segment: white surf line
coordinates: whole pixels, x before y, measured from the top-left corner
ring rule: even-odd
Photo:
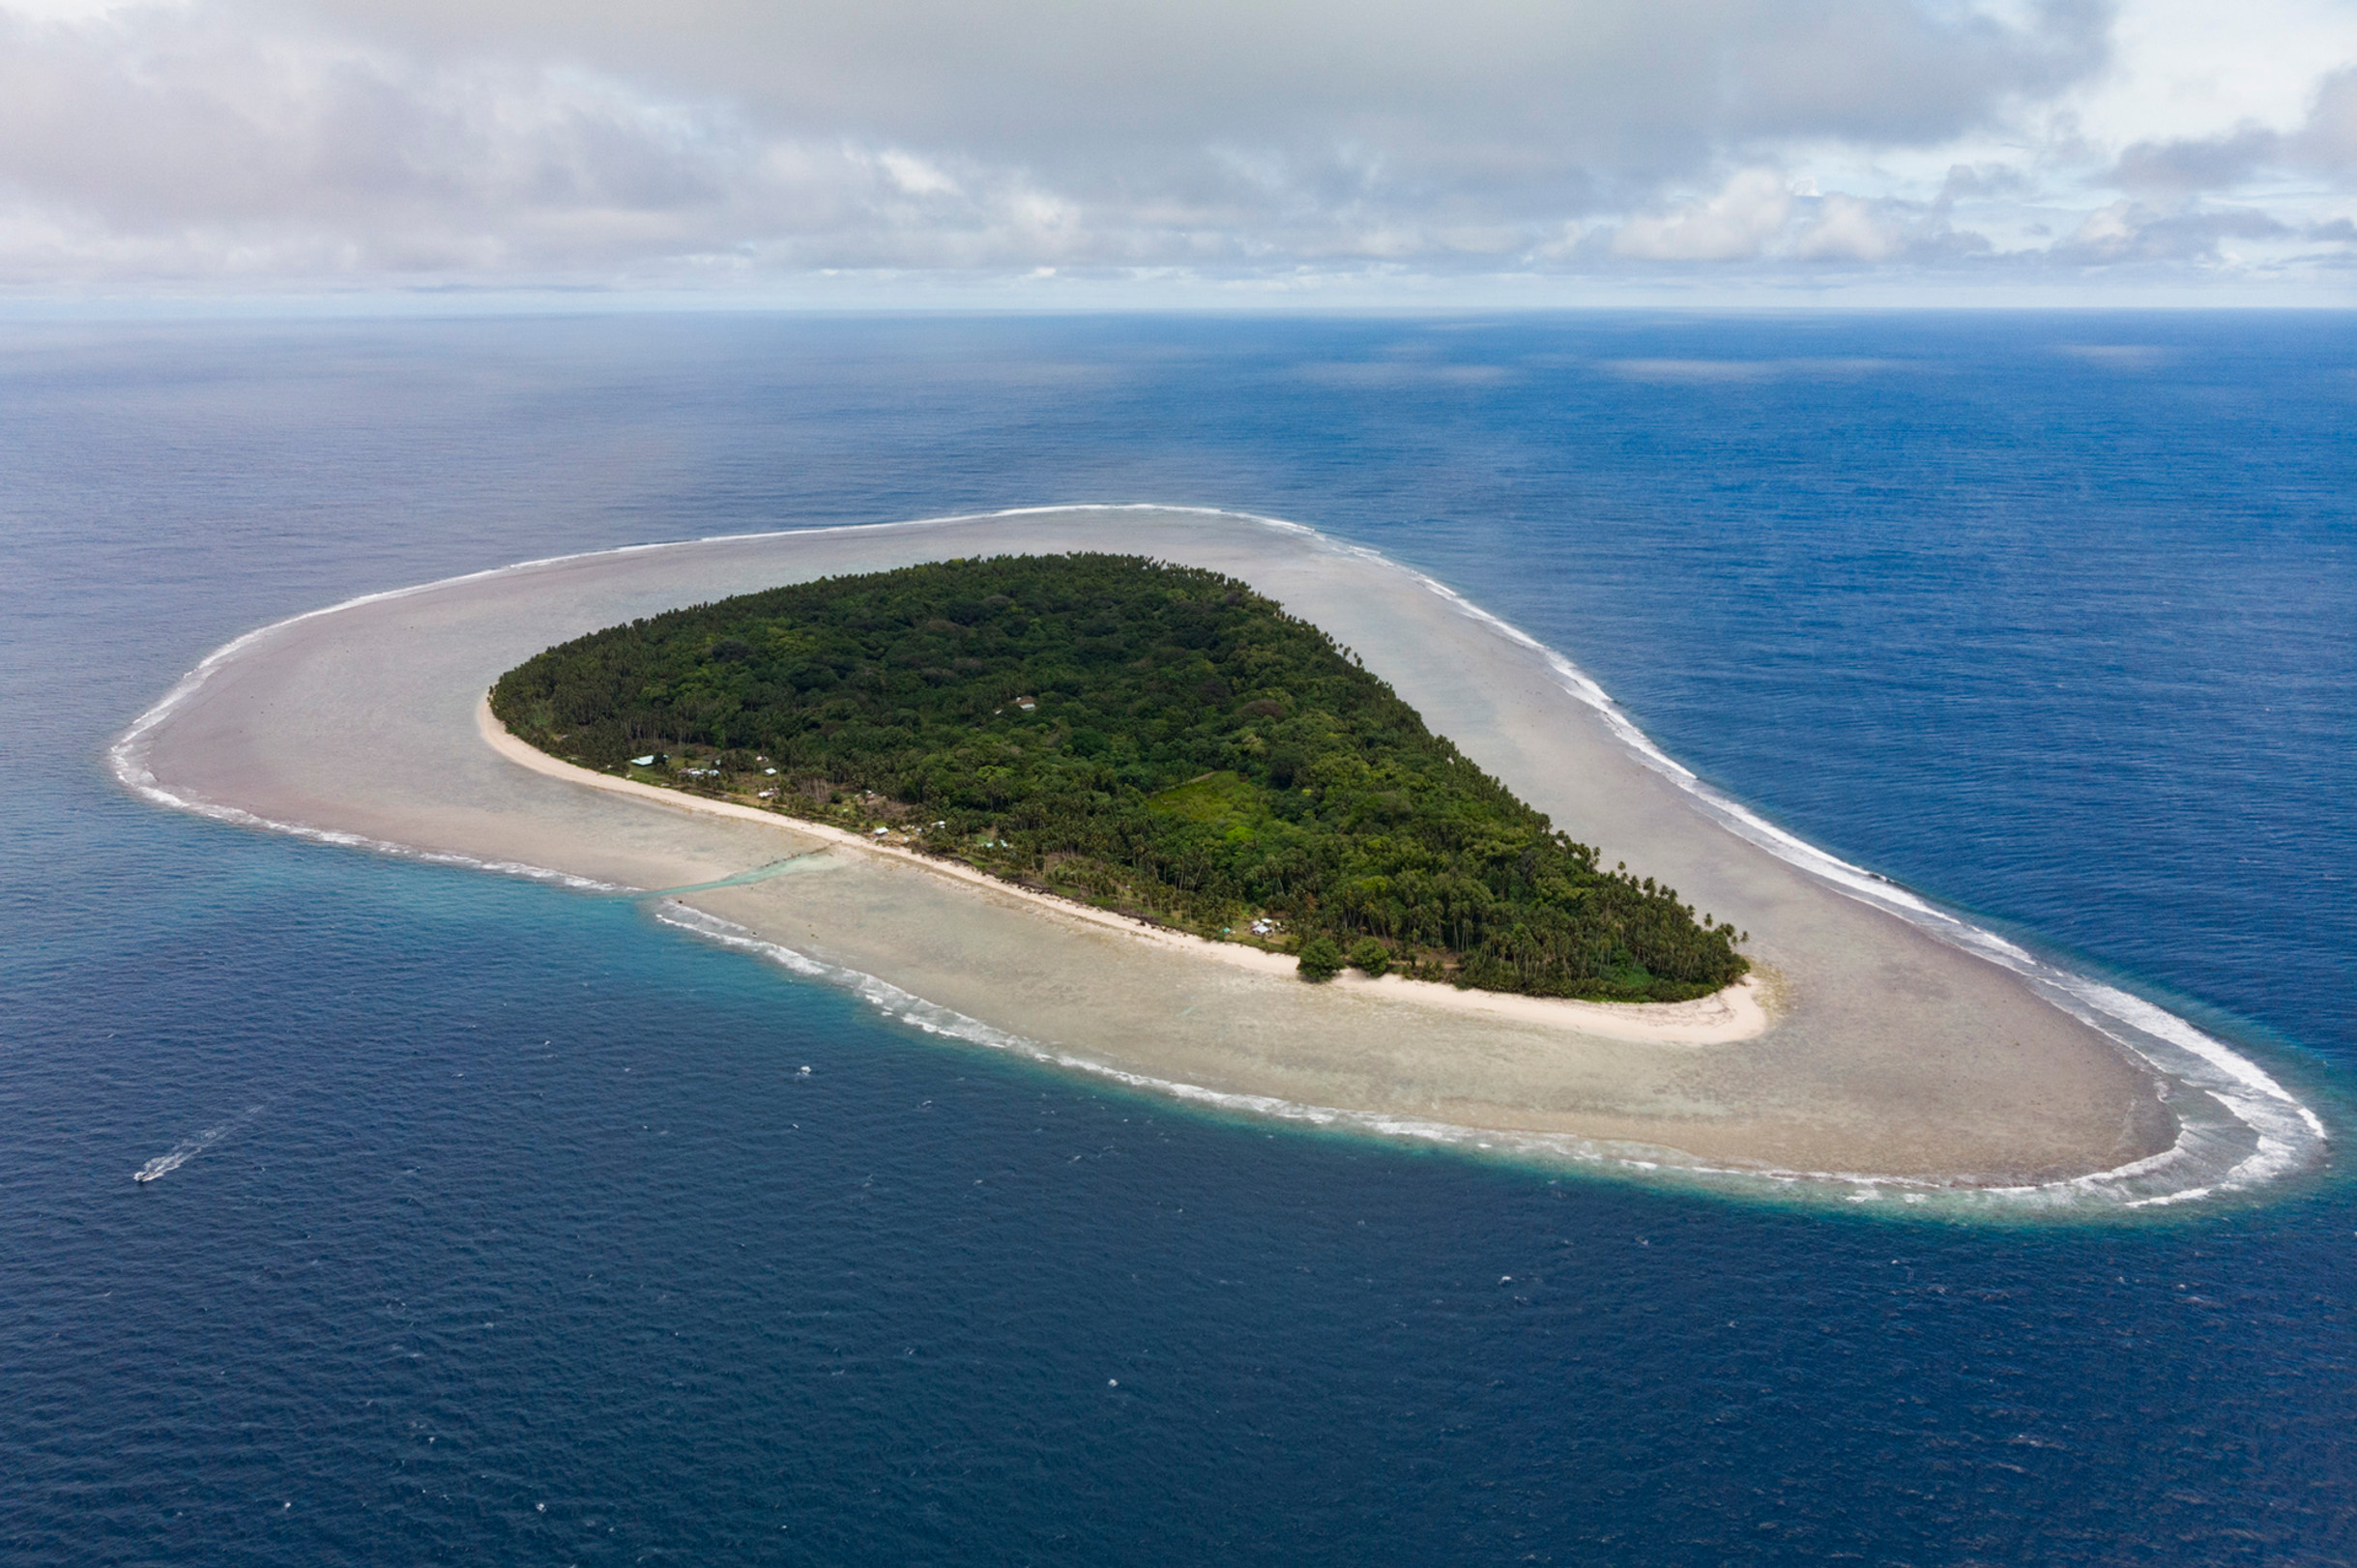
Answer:
[[[2112,986],[2040,960],[2018,944],[1937,908],[1890,880],[1809,844],[1712,788],[1655,743],[1594,680],[1555,650],[1439,581],[1363,545],[1319,536],[1324,546],[1402,573],[1473,621],[1542,656],[1565,692],[1599,714],[1615,737],[1643,763],[1704,805],[1729,830],[1853,898],[1882,909],[1949,944],[2021,974],[2049,1002],[2110,1038],[2164,1074],[2192,1084],[2219,1100],[2255,1134],[2256,1148],[2217,1182],[2221,1188],[2239,1191],[2282,1176],[2311,1162],[2330,1139],[2322,1118],[2252,1060],[2174,1014]],[[2076,1178],[2081,1182],[2116,1181],[2185,1155],[2183,1131],[2177,1147],[2115,1171]],[[2211,1069],[2205,1073],[2182,1060],[2166,1061],[2141,1039],[2158,1039]],[[2143,1200],[2139,1206],[2181,1201],[2210,1191],[2200,1187],[2183,1194]]]
[[[1228,1112],[1492,1150],[1499,1146],[1646,1170],[1673,1169],[1718,1175],[1812,1179],[1806,1173],[1759,1172],[1700,1166],[1680,1150],[1632,1144],[1617,1144],[1567,1134],[1503,1132],[1459,1124],[1307,1104],[1270,1096],[1225,1091],[1132,1072],[994,1027],[926,1000],[867,973],[830,964],[691,906],[667,901],[656,911],[657,919],[718,944],[757,954],[801,977],[824,980],[847,989],[890,1018],[931,1034],[957,1039],[1113,1081],[1127,1087]]]
[[[2313,1162],[2330,1137],[2323,1119],[2255,1062],[2173,1014],[2110,985],[2038,960],[2013,942],[1936,908],[1893,882],[1811,845],[1715,790],[1656,744],[1593,679],[1557,652],[1432,577],[1365,545],[1343,540],[1293,520],[1210,508],[1125,504],[1114,506],[1061,505],[920,520],[930,524],[1078,511],[1153,511],[1233,518],[1313,538],[1323,546],[1400,573],[1483,625],[1542,656],[1565,692],[1598,713],[1617,740],[1644,763],[1688,794],[1737,835],[1848,894],[1892,913],[1954,946],[1980,955],[2025,977],[2045,1000],[2103,1033],[2166,1076],[2179,1079],[2213,1096],[2254,1135],[2256,1147],[2215,1183],[2222,1190],[2244,1190],[2280,1177]],[[2180,1137],[2172,1150],[2110,1171],[2074,1179],[2076,1184],[2121,1182],[2186,1159],[2198,1133],[2181,1120]],[[2204,1187],[2139,1201],[2137,1207],[2184,1201],[2212,1190]],[[2155,1040],[2176,1048],[2177,1060],[2166,1060],[2145,1042]]]
[[[1701,1177],[1758,1193],[1850,1189],[1848,1202],[1866,1204],[1890,1192],[1908,1209],[1924,1205],[1926,1215],[1951,1215],[1960,1204],[1982,1211],[2064,1210],[2084,1215],[2083,1199],[2107,1197],[2105,1181],[2149,1173],[2176,1158],[2172,1150],[2108,1172],[2033,1185],[2000,1187],[1859,1172],[1715,1164],[1672,1147],[1562,1133],[1492,1129],[1386,1113],[1360,1111],[1225,1090],[1141,1074],[988,1025],[859,971],[825,962],[707,912],[665,900],[656,918],[713,944],[760,956],[798,976],[846,989],[887,1017],[933,1035],[976,1045],[1228,1115],[1265,1118],[1360,1135],[1423,1143],[1464,1151],[1614,1168],[1635,1174]],[[2202,1186],[2110,1206],[2129,1210],[2210,1197],[2214,1188]]]
[[[1367,546],[1334,537],[1292,519],[1209,508],[1125,504],[1114,506],[1061,505],[923,520],[940,523],[1089,510],[1155,510],[1237,519],[1313,538],[1323,546],[1400,573],[1474,621],[1542,656],[1567,693],[1601,715],[1611,732],[1640,760],[1708,808],[1709,814],[1739,836],[1856,899],[1880,907],[1957,947],[1989,959],[2025,977],[2046,1000],[2103,1033],[2167,1077],[2178,1078],[2213,1096],[2252,1132],[2257,1147],[2216,1184],[2229,1191],[2257,1186],[2312,1163],[2330,1137],[2323,1119],[2255,1062],[2177,1016],[2117,988],[2047,963],[1994,933],[1946,913],[1881,876],[1817,848],[1713,789],[1656,744],[1593,679],[1557,652],[1432,577]],[[2121,1180],[2188,1155],[2189,1127],[2169,1152],[2076,1181],[2099,1183]],[[2177,1060],[2166,1060],[2145,1042],[2153,1039],[2176,1048]],[[2146,1205],[2183,1200],[2167,1196],[2140,1201]]]
[[[2012,943],[1931,906],[1885,878],[1840,859],[1773,825],[1713,789],[1657,746],[1595,682],[1561,654],[1429,576],[1366,546],[1341,540],[1293,520],[1222,508],[1148,503],[1069,503],[886,522],[766,530],[567,553],[354,597],[256,628],[211,653],[126,731],[107,753],[119,781],[158,804],[326,842],[360,846],[410,858],[493,870],[598,890],[638,891],[515,862],[492,862],[265,819],[234,808],[191,801],[163,791],[136,761],[135,742],[189,697],[229,657],[277,629],[339,611],[451,586],[579,560],[797,536],[893,531],[1035,515],[1106,511],[1161,512],[1234,519],[1313,538],[1324,546],[1398,571],[1469,617],[1546,658],[1569,695],[1597,711],[1633,754],[1699,800],[1726,828],[1771,854],[1933,934],[2025,975],[2048,1001],[2106,1034],[2165,1076],[2186,1082],[2213,1096],[2255,1137],[2257,1147],[2215,1183],[2135,1201],[2129,1207],[2191,1201],[2218,1190],[2245,1190],[2313,1164],[2330,1136],[2324,1121],[2260,1067],[2171,1013],[2100,982],[2039,962]],[[2044,1194],[2066,1188],[2097,1191],[2189,1160],[2197,1135],[2181,1115],[2179,1141],[2170,1150],[2108,1171],[2034,1188],[1972,1189],[1989,1195]],[[1847,1183],[1870,1188],[1941,1185],[1862,1173],[1766,1173],[1766,1179]],[[2208,1072],[2163,1060],[2144,1041],[2171,1044]],[[2057,1000],[2054,990],[2085,1001],[2085,1013]],[[2139,1021],[2145,1016],[2167,1023],[2166,1032]],[[1746,1176],[1763,1174],[1731,1168],[1716,1174]],[[2105,1016],[2133,1031],[2126,1035],[2101,1022]]]
[[[226,824],[254,828],[336,847],[353,848],[422,864],[445,865],[541,882],[583,891],[634,894],[645,890],[519,861],[487,859],[451,852],[429,850],[391,840],[265,817],[240,808],[181,796],[158,786],[149,774],[142,778],[128,777],[118,769],[116,778],[150,803]]]

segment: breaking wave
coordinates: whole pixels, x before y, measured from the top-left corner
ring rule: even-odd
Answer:
[[[1841,859],[1778,827],[1713,788],[1658,747],[1594,680],[1555,650],[1440,583],[1371,549],[1322,537],[1324,546],[1404,574],[1469,619],[1539,656],[1564,692],[1595,712],[1628,751],[1693,799],[1722,828],[1851,897],[1885,911],[1936,938],[2019,974],[2044,999],[2114,1041],[2166,1078],[2222,1108],[2223,1117],[2205,1115],[2198,1101],[2173,1100],[2181,1133],[2170,1150],[2056,1186],[2112,1193],[2126,1208],[2161,1206],[2256,1188],[2319,1163],[2329,1135],[2324,1120],[2256,1063],[2174,1014],[2111,985],[2042,960],[2015,943],[1948,912],[1877,874]],[[1983,1189],[1994,1195],[2024,1196],[2049,1192],[2048,1187]]]
[[[1863,1174],[1712,1164],[1668,1147],[1561,1134],[1489,1130],[1411,1117],[1357,1111],[1229,1091],[1140,1074],[996,1027],[933,1002],[864,972],[833,965],[700,910],[666,899],[654,907],[656,919],[715,944],[757,956],[800,978],[830,983],[857,996],[885,1017],[934,1036],[957,1040],[1228,1115],[1425,1145],[1537,1165],[1666,1179],[1742,1196],[1887,1205],[1899,1210],[1943,1216],[2090,1216],[2191,1202],[2227,1190],[2224,1179],[2187,1184],[2186,1173],[2202,1165],[2202,1134],[2183,1135],[2172,1149],[2114,1169],[2043,1184],[1994,1188]]]

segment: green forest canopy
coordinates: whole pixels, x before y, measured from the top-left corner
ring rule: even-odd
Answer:
[[[1427,728],[1416,712],[1322,632],[1233,578],[1135,557],[1080,554],[959,560],[781,587],[620,624],[542,652],[499,679],[492,710],[520,739],[571,761],[864,828],[892,827],[917,847],[1030,885],[1199,932],[1296,951],[1313,979],[1350,963],[1498,991],[1625,1001],[1674,1001],[1715,992],[1747,971],[1733,930],[1680,904],[1674,889],[1611,870]]]

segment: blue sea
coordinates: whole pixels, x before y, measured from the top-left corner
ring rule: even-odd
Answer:
[[[0,1563],[2342,1563],[2357,1560],[2357,1201],[2340,1149],[2357,1126],[2357,316],[2048,313],[1339,319],[794,317],[710,314],[0,324]],[[2240,1202],[2074,1224],[1837,1213],[1204,1114],[915,1032],[849,996],[664,926],[630,900],[322,846],[154,809],[112,781],[105,746],[207,651],[256,625],[352,595],[550,554],[658,539],[1069,501],[1164,501],[1285,516],[1387,552],[1564,652],[1708,783],[1801,836],[2197,1021],[2291,1085],[2335,1129],[2328,1166]]]

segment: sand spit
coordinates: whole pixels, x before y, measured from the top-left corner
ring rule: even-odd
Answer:
[[[1782,835],[1694,784],[1557,656],[1398,565],[1295,526],[1234,514],[1149,508],[1058,508],[896,525],[783,532],[559,558],[359,600],[255,632],[207,660],[116,746],[124,780],[163,802],[326,836],[634,888],[702,888],[794,855],[824,850],[795,874],[675,895],[686,912],[839,975],[864,975],[1040,1056],[1209,1103],[1575,1158],[1624,1155],[1717,1172],[1826,1175],[1860,1196],[1951,1188],[2052,1203],[2138,1204],[2253,1183],[2313,1162],[2323,1126],[2257,1067],[2147,1005],[2060,973]],[[1163,933],[784,817],[582,773],[486,726],[482,694],[495,676],[544,646],[637,616],[789,581],[960,555],[1119,549],[1230,572],[1329,630],[1469,754],[1575,835],[1745,928],[1765,982],[1667,1009],[1476,997],[1398,980],[1304,986],[1271,954]]]

